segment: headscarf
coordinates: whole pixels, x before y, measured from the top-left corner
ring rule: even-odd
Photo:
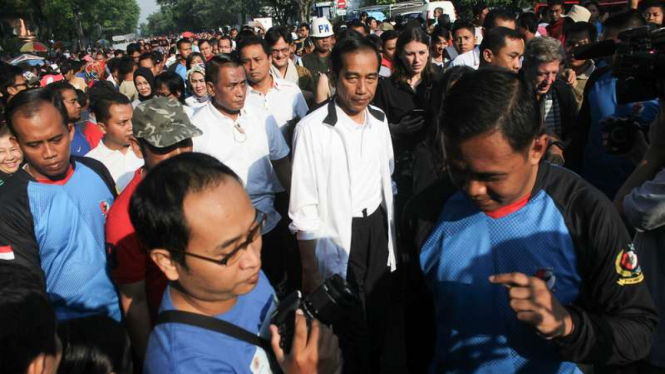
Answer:
[[[105,74],[106,64],[102,61],[94,61],[85,65],[84,73],[88,87],[92,87],[96,81],[103,80]]]
[[[154,76],[149,68],[140,67],[135,71],[133,77],[134,83],[136,86],[136,78],[139,76],[143,77],[147,81],[151,88],[151,93],[147,96],[142,96],[137,88],[139,101],[143,102],[152,98],[155,94]]]
[[[188,71],[187,72],[187,84],[192,94],[193,95],[189,97],[194,97],[194,98],[197,102],[202,103],[206,102],[210,99],[209,98],[207,93],[203,96],[200,97],[195,94],[190,82],[191,76],[194,72],[202,74],[205,78],[205,65],[200,64],[196,64]]]

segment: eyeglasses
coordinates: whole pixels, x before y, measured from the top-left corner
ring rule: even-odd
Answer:
[[[215,259],[190,252],[170,249],[169,251],[179,253],[197,258],[217,264],[217,265],[228,266],[235,264],[242,258],[241,250],[246,250],[262,233],[264,229],[267,216],[265,213],[257,210],[254,222],[254,227],[250,229],[247,235],[247,239],[226,255],[221,259]]]
[[[270,51],[273,56],[277,56],[280,54],[286,55],[290,54],[290,48],[285,48],[281,49],[271,49],[271,51]]]

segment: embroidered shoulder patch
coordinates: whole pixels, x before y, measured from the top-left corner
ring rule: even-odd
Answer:
[[[617,282],[620,286],[635,284],[642,282],[644,278],[641,268],[638,262],[638,258],[633,245],[629,243],[628,250],[621,250],[616,259],[615,264],[616,270],[619,275],[619,279]]]

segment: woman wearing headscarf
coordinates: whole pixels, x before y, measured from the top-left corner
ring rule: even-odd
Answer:
[[[133,79],[138,93],[138,99],[133,102],[134,109],[139,104],[144,101],[151,99],[155,95],[154,81],[154,77],[150,69],[146,68],[140,67],[134,73]]]
[[[209,97],[205,80],[205,70],[199,65],[194,65],[187,73],[187,81],[188,87],[192,95],[185,100],[188,106],[195,110],[207,104]]]

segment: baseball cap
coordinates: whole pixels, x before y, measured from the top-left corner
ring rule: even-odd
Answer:
[[[157,148],[165,148],[173,145],[183,140],[202,135],[202,131],[192,124],[188,116],[184,111],[181,103],[174,99],[170,99],[165,97],[156,97],[141,103],[134,109],[134,113],[132,121],[134,136],[138,139],[143,139],[151,145]]]

